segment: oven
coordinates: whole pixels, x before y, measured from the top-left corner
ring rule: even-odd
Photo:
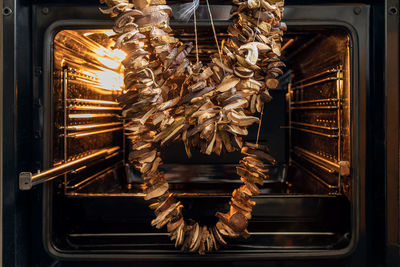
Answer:
[[[398,129],[389,123],[398,119],[394,77],[396,68],[396,29],[386,25],[393,33],[385,35],[384,21],[398,21],[398,2],[366,1],[362,3],[343,3],[336,1],[287,1],[283,21],[289,26],[283,37],[282,59],[286,64],[277,89],[270,91],[273,100],[265,105],[260,132],[260,143],[268,146],[278,163],[270,168],[270,178],[261,189],[261,194],[254,198],[256,203],[249,226],[250,238],[233,240],[221,250],[201,256],[183,253],[173,247],[166,230],[152,228],[149,223],[155,217],[144,200],[141,175],[129,163],[129,141],[125,133],[122,110],[116,99],[124,92],[123,75],[118,66],[124,55],[112,48],[112,20],[99,12],[97,1],[13,1],[3,0],[3,11],[3,266],[79,266],[78,262],[120,264],[147,261],[219,261],[267,264],[320,264],[324,261],[333,266],[375,266],[397,262],[396,239],[389,239],[399,231],[388,218],[399,221],[392,215],[398,191],[393,189],[398,162],[389,163],[396,155],[396,138],[389,133]],[[234,170],[241,157],[240,152],[226,153],[221,156],[205,156],[194,150],[192,158],[188,159],[183,144],[170,144],[161,151],[164,163],[162,169],[176,198],[185,204],[184,216],[206,224],[216,223],[215,211],[227,209],[231,191],[241,183]],[[197,10],[200,60],[205,63],[216,50],[210,20],[204,4]],[[211,6],[218,38],[226,38],[231,6],[229,1],[212,1]],[[184,41],[194,42],[193,21],[181,22],[171,19],[171,25],[176,36]],[[252,142],[257,139],[258,125],[250,127],[246,140]],[[382,90],[390,80],[392,84],[391,90]],[[385,63],[391,66],[383,79]],[[391,48],[385,38],[391,38]],[[390,148],[389,137],[395,146]],[[174,5],[180,1],[168,1]],[[193,52],[188,58],[196,58]]]

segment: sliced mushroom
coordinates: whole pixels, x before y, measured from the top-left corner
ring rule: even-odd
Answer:
[[[240,127],[236,125],[230,124],[226,125],[225,124],[224,129],[228,132],[229,132],[233,134],[241,135],[245,136],[248,135],[248,130],[245,128]]]
[[[253,195],[259,195],[260,193],[260,189],[253,183],[243,178],[239,178],[245,183],[245,185],[247,188],[252,194]]]
[[[240,94],[236,94],[234,95],[233,95],[229,97],[222,102],[222,106],[226,106],[235,102],[241,99],[243,99],[243,96]]]
[[[174,210],[181,206],[180,202],[178,202],[170,206],[165,210],[158,214],[158,215],[153,221],[152,219],[151,225],[157,227],[155,228],[159,229],[165,225],[166,223],[170,222],[172,218],[168,216],[174,211]]]
[[[234,68],[234,74],[238,77],[244,79],[248,79],[253,77],[254,75],[254,71],[247,68],[240,66],[238,66]]]
[[[236,213],[230,216],[229,221],[229,226],[237,233],[241,233],[245,230],[246,230],[248,225],[248,221],[246,217],[241,213],[240,212],[236,212]]]
[[[208,67],[199,75],[199,79],[202,80],[206,80],[213,75],[213,72],[210,67]]]
[[[161,145],[163,145],[167,142],[171,140],[173,140],[178,136],[185,130],[190,126],[187,124],[182,124],[177,126],[176,127],[167,137],[166,137],[161,141]]]
[[[239,126],[246,127],[247,127],[257,122],[259,122],[259,120],[257,117],[247,116],[243,115],[245,114],[240,114],[236,112],[233,111],[227,114],[229,115],[227,116],[232,122],[233,123]]]
[[[261,89],[263,86],[264,85],[260,82],[253,79],[247,79],[245,80],[241,80],[236,86],[238,90],[247,89],[253,89],[257,91]]]
[[[206,87],[207,86],[207,82],[205,80],[201,80],[203,81],[200,81],[190,86],[189,89],[191,92],[195,92],[200,90]]]
[[[255,156],[256,157],[260,159],[265,160],[269,162],[274,165],[278,164],[277,163],[277,162],[270,154],[263,151],[259,150],[252,149],[248,147],[243,147],[242,152],[242,154]]]
[[[181,218],[176,221],[172,222],[170,222],[168,223],[167,228],[168,232],[172,232],[176,230],[180,225],[184,223],[183,217],[179,217]]]
[[[235,109],[239,107],[241,107],[248,104],[248,101],[244,98],[240,98],[242,99],[237,99],[237,100],[223,107],[224,110],[228,110]]]
[[[176,118],[174,123],[170,126],[155,136],[153,140],[154,142],[158,142],[166,138],[167,137],[179,127],[183,127],[185,123],[185,118],[183,117],[179,117],[177,118]]]
[[[209,141],[209,143],[205,152],[206,155],[211,155],[212,151],[213,151],[214,145],[216,138],[216,130],[214,130],[211,141]]]
[[[120,15],[115,22],[113,29],[116,33],[122,33],[130,31],[137,29],[138,25],[134,23],[135,19],[136,16],[140,16],[144,13],[138,10],[133,10],[131,11],[125,12]]]
[[[147,200],[149,200],[163,195],[168,190],[169,186],[167,182],[165,181],[163,181],[163,182],[145,190],[145,195],[144,199]]]
[[[247,50],[247,55],[245,59],[248,64],[252,65],[256,65],[259,57],[258,45],[263,45],[264,47],[264,44],[256,42],[251,42],[244,45],[242,45],[239,49],[239,51],[243,50]]]
[[[268,90],[269,89],[267,89],[263,91],[260,96],[260,100],[265,103],[267,103],[271,101],[273,99]]]
[[[181,246],[183,244],[185,233],[184,228],[185,230],[185,222],[183,221],[177,229],[177,236],[175,244],[175,247]]]
[[[276,89],[279,83],[277,79],[266,79],[266,84],[269,89]]]
[[[208,125],[201,131],[200,136],[200,138],[204,139],[208,141],[210,141],[212,139],[215,129],[215,124],[212,124],[212,123]]]
[[[225,92],[236,86],[239,83],[240,79],[235,77],[231,75],[229,75],[225,77],[221,83],[216,89],[216,91],[221,92]]]
[[[253,183],[258,184],[262,186],[264,184],[264,180],[262,176],[255,172],[252,172],[244,168],[240,167],[236,167],[237,171],[237,174],[243,178]]]
[[[219,115],[217,115],[212,118],[199,125],[196,126],[196,127],[189,130],[187,136],[188,134],[188,138],[189,137],[196,134],[197,133],[201,131],[208,125],[218,120],[219,119]]]
[[[221,220],[217,222],[216,227],[219,233],[225,236],[232,237],[237,237],[238,235],[233,229],[226,224],[224,223]]]
[[[194,251],[195,245],[196,247],[199,243],[199,239],[201,238],[200,234],[200,227],[198,223],[197,222],[194,226],[193,231],[192,229],[193,235],[189,247],[191,251]]]
[[[152,1],[153,0],[134,0],[132,1],[135,7],[139,9],[142,9],[148,6],[149,6]]]
[[[223,143],[225,148],[228,151],[226,152],[231,152],[235,151],[235,149],[232,144],[228,133],[224,130],[220,130],[219,132]]]
[[[227,245],[226,241],[224,240],[222,236],[218,230],[216,226],[212,227],[212,229],[213,235],[216,241],[216,243],[224,245]]]

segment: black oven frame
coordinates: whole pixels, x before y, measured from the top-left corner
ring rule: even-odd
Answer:
[[[4,221],[4,226],[14,231],[4,232],[4,240],[13,240],[8,247],[3,247],[3,254],[15,255],[5,258],[7,265],[13,266],[20,262],[28,261],[26,255],[20,258],[16,255],[23,255],[24,248],[30,248],[30,244],[21,240],[25,238],[32,239],[35,245],[41,238],[40,231],[34,231],[40,228],[42,217],[42,210],[44,220],[49,220],[45,201],[49,193],[49,188],[46,184],[43,191],[39,188],[30,193],[14,193],[17,189],[15,178],[20,171],[30,169],[41,169],[48,166],[49,160],[48,151],[44,150],[47,133],[43,126],[47,124],[42,113],[46,110],[45,92],[39,88],[45,88],[43,82],[46,72],[43,62],[45,58],[40,47],[44,43],[44,31],[54,21],[60,19],[60,14],[54,14],[51,5],[31,5],[28,3],[16,4],[12,1],[4,0],[4,6],[11,7],[12,14],[5,17],[3,25],[4,31],[4,51],[13,51],[13,53],[5,54],[3,60],[12,64],[4,65],[3,71],[5,79],[3,84],[4,88],[3,102],[12,105],[5,105],[3,111],[3,124],[14,126],[4,130],[3,134],[4,142],[4,152],[8,154],[4,162],[4,174],[6,178],[3,190],[11,192],[5,199],[3,216],[12,215]],[[342,10],[339,5],[331,7],[342,11],[336,14],[332,9],[323,11],[327,7],[313,6],[291,6],[290,8],[304,9],[304,13],[300,12],[291,15],[293,20],[303,20],[310,17],[306,9],[315,8],[322,8],[321,12],[313,12],[312,24],[320,25],[316,18],[320,17],[322,21],[331,21],[332,25],[339,25],[349,29],[355,40],[365,40],[357,43],[362,47],[352,60],[360,59],[365,63],[358,65],[365,71],[360,71],[358,76],[353,76],[353,82],[361,84],[353,88],[364,88],[356,100],[363,99],[357,109],[363,117],[353,116],[352,119],[363,126],[353,130],[353,135],[361,137],[354,140],[353,145],[357,145],[359,159],[354,163],[359,164],[360,173],[353,177],[363,177],[359,181],[355,205],[357,213],[358,237],[352,248],[338,254],[328,255],[309,254],[295,255],[295,258],[332,258],[364,254],[366,241],[366,223],[365,219],[366,207],[365,195],[366,157],[371,157],[367,152],[366,144],[367,138],[366,118],[367,110],[367,96],[369,92],[370,80],[369,63],[368,59],[371,54],[369,48],[369,39],[370,33],[368,27],[370,21],[369,12],[369,6],[359,5],[346,5]],[[292,255],[285,254],[281,256],[277,255],[264,255],[260,258],[245,254],[241,259],[283,258]],[[15,39],[32,41],[32,49],[26,49],[15,43]],[[85,257],[69,257],[70,255],[56,255],[62,258],[76,259],[83,258],[87,259],[99,258],[92,255]],[[63,16],[72,16],[83,15],[78,9],[72,9],[76,12],[64,12]],[[29,21],[32,15],[35,18],[32,25],[33,33],[29,33]],[[40,152],[33,156],[23,152],[24,144],[29,152]],[[92,6],[93,12],[90,17],[96,18],[97,9]],[[30,227],[26,227],[26,217],[33,222]],[[34,110],[29,114],[21,114],[27,110]],[[25,57],[27,63],[23,65],[21,60]],[[131,259],[132,257],[122,257],[118,254],[119,258]],[[135,256],[135,260],[147,258]],[[29,256],[29,258],[36,258],[39,256]],[[94,26],[92,21],[88,26]],[[116,259],[111,256],[106,259]],[[33,51],[38,52],[32,56]],[[26,121],[32,121],[27,125]],[[44,203],[43,207],[38,203]],[[18,235],[13,237],[17,231]],[[18,17],[14,16],[18,12]]]

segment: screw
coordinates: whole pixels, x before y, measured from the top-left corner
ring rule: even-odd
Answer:
[[[38,100],[37,98],[34,102],[34,105],[38,108],[42,107],[41,101],[39,97]]]
[[[390,7],[389,10],[389,14],[393,15],[397,15],[398,13],[398,9],[395,7]]]
[[[345,239],[349,240],[351,237],[350,233],[345,233],[344,236]]]
[[[353,12],[357,15],[359,15],[362,11],[360,7],[355,7],[353,10]]]
[[[12,14],[12,9],[8,7],[4,7],[2,12],[4,16],[8,16]]]
[[[48,7],[44,7],[43,9],[42,7],[42,13],[45,15],[47,15],[50,11]]]
[[[41,132],[38,130],[36,130],[34,134],[34,138],[36,139],[40,139],[41,137]]]
[[[35,75],[38,76],[42,75],[42,71],[41,67],[36,67],[35,70]]]

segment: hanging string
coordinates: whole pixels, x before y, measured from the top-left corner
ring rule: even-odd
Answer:
[[[196,65],[200,64],[199,63],[199,57],[198,40],[197,23],[196,10],[195,8],[193,12],[194,20],[194,24],[195,40],[196,56]]]
[[[261,112],[259,120],[258,132],[257,133],[256,145],[258,145],[262,122],[264,109],[264,103],[263,103]],[[259,15],[258,17],[256,29],[258,29],[262,8],[261,4],[260,3]],[[256,36],[256,32],[254,35],[253,41],[254,43]]]
[[[258,130],[257,134],[256,145],[258,145],[259,141],[260,132],[262,123],[264,108],[264,104],[263,104],[260,116]]]
[[[188,22],[193,13],[194,12],[195,12],[198,7],[200,3],[200,0],[193,0],[193,2],[186,3],[184,4],[172,5],[171,7],[173,11],[173,13],[172,13],[175,19],[182,21]]]
[[[217,47],[220,59],[221,64],[223,64],[222,57],[222,52],[220,48],[216,32],[214,23],[213,18],[210,7],[209,2],[210,1],[206,0],[208,10],[210,18],[212,28],[213,32]],[[225,75],[225,71],[224,69],[224,73]]]
[[[257,31],[258,29],[258,25],[259,27],[261,13],[262,9],[262,5],[260,4],[259,14],[256,27]],[[256,32],[254,35],[253,41],[254,43],[256,36]]]

